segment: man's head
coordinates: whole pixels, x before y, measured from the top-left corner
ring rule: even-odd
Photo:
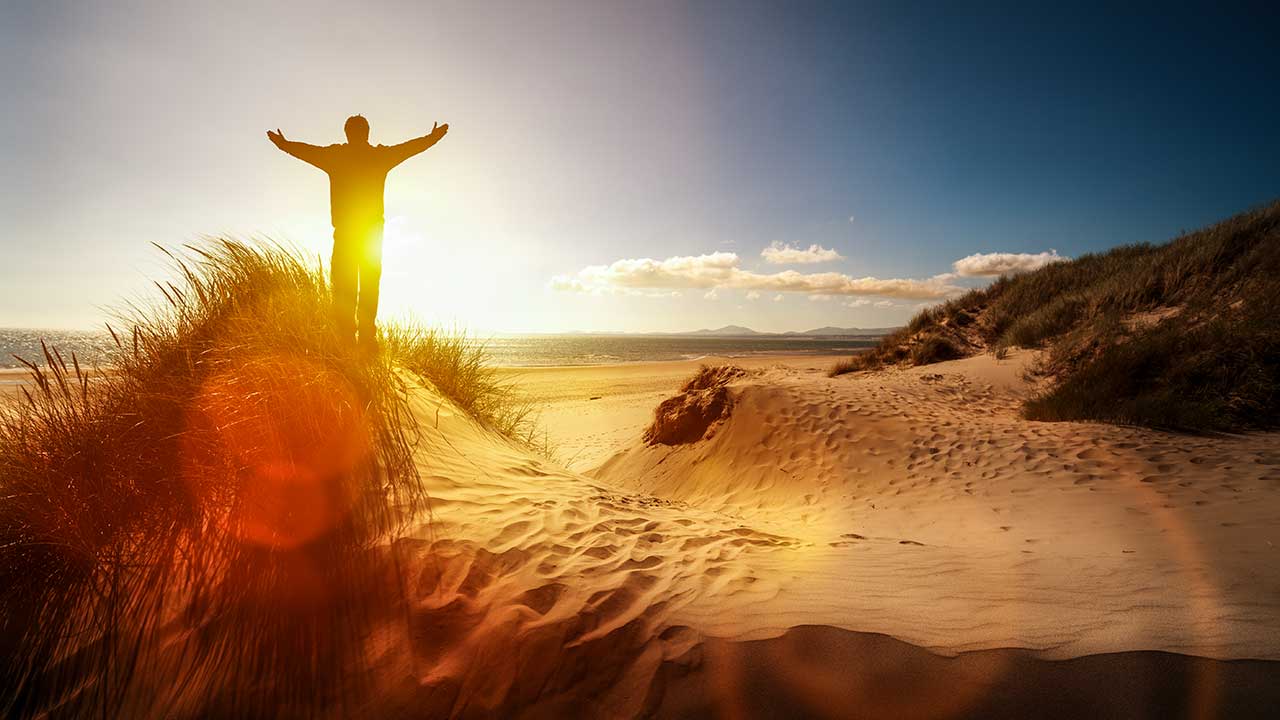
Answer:
[[[344,126],[344,130],[349,143],[354,144],[368,144],[370,129],[367,119],[360,115],[354,115],[347,119]]]

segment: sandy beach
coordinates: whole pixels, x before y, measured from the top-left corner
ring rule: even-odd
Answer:
[[[1003,362],[984,356],[919,368],[827,378],[823,358],[756,359],[731,387],[735,407],[711,438],[683,446],[646,446],[639,437],[656,400],[671,392],[697,363],[663,363],[519,371],[530,395],[544,400],[544,419],[557,447],[576,449],[573,470],[500,441],[447,408],[432,431],[439,442],[418,457],[434,500],[433,523],[395,546],[405,561],[443,564],[420,577],[409,606],[423,624],[457,620],[461,641],[420,669],[418,689],[453,714],[470,715],[522,706],[536,717],[558,707],[542,683],[568,682],[559,701],[614,716],[712,711],[763,717],[782,707],[802,716],[851,717],[851,701],[900,717],[1073,716],[1096,714],[1158,716],[1160,707],[1258,712],[1276,697],[1274,661],[1280,660],[1280,573],[1274,569],[1280,530],[1280,435],[1196,437],[1090,423],[1032,423],[1018,416],[1018,402],[1030,389],[1020,377],[1030,354],[1016,352]],[[433,418],[443,401],[425,389],[414,398],[421,416]],[[559,673],[590,662],[591,683],[575,684]],[[1078,695],[1069,703],[1048,709],[1039,704],[1067,688]],[[545,688],[534,702],[529,685]]]
[[[833,357],[784,356],[501,370],[537,408],[553,459],[492,433],[429,386],[411,382],[410,404],[422,433],[414,456],[431,498],[431,514],[367,558],[377,597],[401,597],[374,617],[359,655],[367,659],[342,681],[377,694],[380,708],[454,717],[587,715],[605,717],[1066,717],[1264,716],[1280,699],[1280,562],[1280,433],[1196,436],[1092,423],[1036,423],[1020,417],[1020,402],[1035,388],[1022,378],[1032,353],[1015,351],[1002,361],[986,355],[918,368],[827,377]],[[703,364],[732,363],[745,371],[728,385],[733,407],[706,438],[682,445],[648,444],[641,438],[657,407]]]
[[[681,384],[702,365],[731,363],[746,368],[784,367],[816,372],[825,371],[844,356],[814,355],[763,355],[746,358],[707,357],[696,360],[543,367],[507,367],[500,370],[503,377],[516,385],[521,396],[533,404],[540,426],[557,459],[570,469],[581,470],[594,468],[615,453],[631,446],[651,420],[654,407],[677,390]]]

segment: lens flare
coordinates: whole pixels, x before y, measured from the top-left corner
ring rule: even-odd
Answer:
[[[192,402],[187,423],[189,442],[185,444],[186,481],[196,498],[234,497],[225,514],[230,531],[243,542],[281,549],[295,548],[317,539],[340,526],[348,516],[356,499],[356,472],[371,450],[362,406],[349,382],[339,374],[303,357],[268,356],[248,362],[236,361],[229,370],[209,376]]]

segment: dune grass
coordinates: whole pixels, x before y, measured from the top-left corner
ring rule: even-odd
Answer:
[[[156,285],[164,301],[125,310],[112,330],[115,346],[107,373],[79,366],[79,360],[46,347],[43,367],[31,360],[32,386],[0,413],[0,716],[38,716],[55,707],[63,714],[148,715],[191,695],[228,716],[260,714],[270,707],[331,707],[349,683],[338,681],[366,629],[370,600],[388,585],[371,553],[425,508],[428,499],[412,458],[417,437],[399,361],[429,380],[458,405],[502,432],[515,432],[526,416],[483,366],[483,354],[452,335],[418,329],[389,331],[386,353],[366,354],[339,336],[331,319],[331,293],[321,268],[282,248],[219,239],[170,255],[178,279]],[[155,671],[160,638],[178,625],[187,633],[181,662]]]
[[[461,332],[450,332],[417,324],[405,324],[383,327],[383,349],[394,363],[428,381],[442,394],[481,423],[498,433],[521,442],[538,451],[546,451],[536,436],[532,403],[520,398],[515,383],[500,378],[494,367],[489,364],[484,345]]]
[[[1138,244],[1084,256],[1014,277],[1002,277],[993,284],[919,313],[907,327],[884,339],[880,345],[833,368],[832,375],[893,365],[919,365],[989,350],[1000,352],[1009,347],[1044,348],[1044,362],[1035,370],[1052,380],[1049,390],[1026,404],[1026,416],[1042,420],[1095,420],[1188,430],[1226,430],[1275,427],[1280,423],[1280,361],[1275,316],[1280,293],[1280,201],[1158,245]]]

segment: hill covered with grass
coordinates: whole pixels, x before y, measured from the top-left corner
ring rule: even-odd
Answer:
[[[348,656],[368,632],[369,614],[386,603],[370,589],[381,585],[368,553],[400,533],[409,519],[428,511],[428,497],[414,459],[419,433],[409,405],[409,386],[420,379],[487,428],[509,436],[528,436],[527,411],[485,362],[484,350],[455,335],[412,327],[383,327],[382,351],[370,354],[342,337],[333,318],[331,289],[320,266],[284,249],[225,240],[195,245],[172,257],[176,280],[156,285],[164,300],[129,309],[115,325],[109,366],[98,370],[46,346],[42,365],[28,359],[32,382],[0,407],[0,716],[209,716],[266,716],[262,708],[290,708],[298,713],[343,701],[329,696]],[[156,640],[174,626],[191,627],[193,651],[165,660]],[[154,710],[181,697],[200,697],[205,709]],[[157,664],[179,673],[171,684],[148,686]]]
[[[921,365],[1016,347],[1040,349],[1044,352],[1032,372],[1046,380],[1046,390],[1027,402],[1023,413],[1032,420],[1090,420],[1196,431],[1223,431],[1276,427],[1280,416],[1280,201],[1158,245],[1142,244],[1124,246],[1009,277],[922,312],[874,348],[837,365],[832,375],[895,366]]]

